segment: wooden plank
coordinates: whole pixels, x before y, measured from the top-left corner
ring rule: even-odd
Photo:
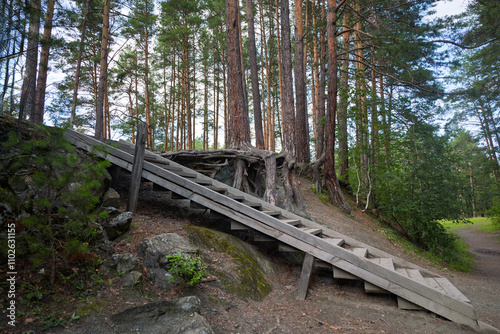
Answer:
[[[314,235],[318,235],[321,234],[322,230],[323,229],[310,228],[306,227],[302,227],[298,229],[308,234]]]
[[[375,285],[369,282],[365,281],[364,282],[364,288],[366,293],[385,294],[390,293],[390,292]]]
[[[244,204],[252,208],[254,208],[258,210],[260,210],[261,206],[261,204],[259,203],[253,202],[243,201],[243,205]]]
[[[375,275],[368,270],[345,260],[339,258],[318,248],[312,246],[301,240],[294,239],[293,237],[261,224],[230,209],[218,203],[213,202],[206,205],[212,210],[218,211],[232,217],[231,218],[245,221],[245,225],[251,226],[253,228],[269,235],[273,235],[277,239],[288,244],[294,244],[301,250],[311,254],[318,258],[330,263],[343,270],[363,279],[370,277],[370,279],[382,286],[387,286],[389,291],[398,295],[419,305],[425,305],[425,308],[448,319],[471,326],[477,325],[475,318],[475,312],[472,314],[463,314],[468,312],[467,308],[459,311],[437,302],[436,300],[426,297],[416,292],[394,283],[382,277]],[[208,199],[201,197],[197,194],[193,194],[192,199],[196,198],[201,201],[208,201]]]
[[[295,239],[296,232],[292,229],[284,232],[289,234],[283,234],[283,239],[292,238],[291,243],[300,244],[305,248],[311,247],[310,252],[320,253],[342,269],[351,271],[361,277],[361,274],[374,281],[380,280],[394,290],[393,292],[405,298],[419,303],[428,304],[426,308],[451,320],[457,319],[456,321],[463,323],[472,324],[471,319],[476,316],[471,306],[466,304],[461,303],[457,304],[455,299],[442,297],[435,300],[428,296],[435,290],[422,285],[414,283],[410,290],[401,287],[400,283],[412,285],[411,283],[405,282],[403,275],[388,275],[389,271],[384,272],[383,268],[378,269],[375,264],[370,264],[369,261],[362,261],[351,253],[339,247],[336,250],[332,244],[330,247],[326,241],[318,241],[316,237],[304,235],[299,240]],[[279,225],[279,221],[272,218],[267,219],[259,216],[259,212],[251,209],[246,210],[243,208],[241,211],[246,215],[256,216],[258,222],[263,219],[264,224],[271,222],[280,233],[284,227]],[[226,199],[225,203],[232,212],[234,205],[230,199]],[[335,236],[341,235],[331,230],[323,233],[324,234]],[[92,142],[92,140],[85,139],[79,146],[89,146],[87,142]],[[351,238],[345,238],[347,242],[355,245],[360,243],[356,241],[350,242]],[[286,217],[299,217],[288,213]],[[230,193],[237,193],[239,192],[231,188]],[[184,181],[175,180],[176,185]],[[119,152],[114,152],[118,155],[124,155]],[[250,195],[246,199],[254,199]],[[261,205],[265,208],[271,205]],[[470,317],[464,319],[464,314]],[[256,211],[254,212],[248,212],[248,210]],[[219,184],[214,181],[214,185]],[[123,165],[125,162],[119,162]]]
[[[244,197],[239,195],[232,195],[230,194],[226,197],[232,198],[232,199],[240,202],[244,200]]]
[[[314,266],[316,268],[322,268],[329,269],[333,269],[332,265],[330,263],[317,259],[315,259]]]
[[[343,279],[356,280],[360,280],[360,278],[349,273],[337,267],[333,266],[333,276],[334,278]]]
[[[394,264],[392,258],[369,258],[369,260],[380,265],[382,265],[381,266],[393,271],[395,270]]]
[[[448,295],[453,297],[459,300],[462,300],[463,302],[470,303],[470,300],[464,295],[450,282],[445,278],[441,277],[434,277],[435,280],[447,294]]]
[[[368,249],[359,247],[357,247],[353,249],[352,253],[359,257],[366,258],[366,257],[368,254]]]
[[[333,245],[340,246],[342,246],[345,242],[345,240],[340,238],[324,238],[322,239],[329,243]]]
[[[270,216],[281,216],[281,211],[260,211],[263,213]]]
[[[233,220],[231,220],[231,230],[249,230],[250,228],[246,225],[245,225]]]
[[[305,300],[306,298],[308,288],[312,272],[314,261],[314,257],[310,254],[306,253],[302,268],[301,274],[299,282],[297,295],[296,299],[299,300]]]
[[[145,148],[146,140],[147,130],[149,126],[146,124],[138,124],[137,129],[137,145],[135,145],[134,158],[133,165],[132,176],[130,180],[129,197],[127,207],[127,211],[135,213],[137,206],[139,191],[142,175],[142,171],[144,163]]]
[[[423,310],[425,309],[405,299],[398,296],[397,298],[398,308],[406,310]]]
[[[209,180],[207,180],[196,178],[197,179],[193,179],[193,183],[194,182],[201,185],[206,186],[211,186],[212,184],[213,183]]]
[[[279,220],[283,222],[283,223],[295,226],[300,225],[301,221],[300,220],[288,219],[281,219]]]

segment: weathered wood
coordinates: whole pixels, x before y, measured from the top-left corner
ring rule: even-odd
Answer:
[[[314,258],[311,254],[307,253],[306,253],[302,268],[301,274],[299,282],[297,295],[296,299],[299,300],[305,300],[306,298],[308,288],[312,272],[314,262]]]
[[[406,310],[424,310],[423,308],[398,296],[397,298],[398,308]]]
[[[424,307],[451,320],[477,327],[476,316],[474,310],[470,304],[441,293],[436,289],[415,280],[407,275],[403,275],[387,269],[366,259],[361,258],[345,249],[320,238],[306,233],[277,219],[242,204],[213,191],[149,163],[145,163],[144,177],[154,182],[155,178],[178,194],[191,193],[190,199],[240,222],[258,231],[271,236],[291,246],[329,263],[362,279],[387,290],[401,297]],[[332,238],[344,239],[351,247],[366,248],[371,255],[379,256],[385,253],[328,229],[324,229],[321,235]],[[260,202],[264,211],[274,211],[278,208],[253,197],[230,188],[214,180],[214,186],[225,187],[225,192],[232,195],[243,195],[246,201]],[[118,165],[123,168],[131,168],[131,156],[127,153],[116,150],[112,154],[102,152],[101,156],[109,157]],[[282,218],[289,219],[300,219],[304,226],[322,228],[324,227],[282,210]],[[90,140],[84,138],[78,140],[78,146],[89,148],[99,142]],[[398,265],[409,264],[398,258]],[[410,263],[407,267],[420,268]],[[68,135],[78,138],[83,135]],[[172,166],[178,165],[172,162]]]
[[[130,181],[129,198],[128,197],[127,211],[135,213],[137,205],[140,185],[142,176],[142,171],[144,163],[145,147],[147,131],[149,126],[146,124],[139,124],[137,127],[137,136],[134,154],[134,160],[133,165],[132,176]]]
[[[360,280],[360,278],[349,273],[337,267],[333,266],[333,277],[337,279],[359,280]]]

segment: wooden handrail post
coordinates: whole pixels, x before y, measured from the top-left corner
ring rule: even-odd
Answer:
[[[133,212],[134,214],[137,206],[139,190],[142,176],[142,171],[144,163],[146,137],[148,126],[147,124],[139,124],[137,130],[137,134],[134,155],[134,160],[132,174],[130,183],[128,203],[127,206],[127,211]]]

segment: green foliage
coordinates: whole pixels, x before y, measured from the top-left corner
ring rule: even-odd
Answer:
[[[387,218],[394,222],[398,228],[408,239],[424,249],[441,256],[446,256],[455,253],[456,243],[456,237],[447,231],[438,221],[445,219],[456,221],[463,220],[459,195],[461,190],[459,181],[456,171],[456,162],[447,143],[447,138],[436,136],[434,127],[421,123],[417,123],[412,125],[402,137],[394,141],[393,158],[388,168],[378,173],[379,182],[376,190],[379,208]]]
[[[0,195],[11,208],[15,215],[22,216],[22,225],[25,229],[23,233],[17,235],[16,251],[21,255],[27,256],[34,267],[51,264],[51,277],[60,277],[55,271],[56,258],[64,258],[76,253],[85,254],[88,250],[88,243],[94,239],[97,233],[97,227],[94,222],[99,218],[95,210],[104,188],[98,180],[103,180],[109,161],[82,161],[86,158],[79,157],[74,148],[63,136],[64,129],[46,128],[47,136],[43,139],[19,140],[15,133],[10,133],[8,140],[1,145],[2,158],[0,177],[0,184],[4,185],[0,190]]]
[[[493,224],[497,229],[500,229],[500,199],[496,198],[497,199],[494,199],[492,208],[489,210],[487,214],[490,216]]]
[[[198,256],[194,257],[184,256],[179,252],[176,254],[166,255],[170,266],[169,273],[173,275],[170,282],[177,282],[178,279],[182,279],[187,285],[192,286],[198,282],[204,277],[206,276],[205,270],[207,267],[202,265],[201,258]]]

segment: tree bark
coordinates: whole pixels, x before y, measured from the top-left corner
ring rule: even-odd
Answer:
[[[253,102],[254,120],[256,144],[256,148],[260,149],[264,149],[264,138],[262,124],[262,119],[261,100],[259,88],[259,82],[257,64],[257,60],[255,40],[254,20],[252,0],[246,0],[246,6],[248,26],[249,50],[249,55],[251,78],[252,92]]]
[[[40,16],[41,0],[31,0],[30,3],[29,24],[28,45],[26,53],[25,76],[24,74],[21,96],[19,116],[19,119],[24,119],[29,115],[32,119],[35,107],[36,81],[36,77],[38,57],[38,46],[40,22]]]
[[[148,7],[148,3],[146,0],[145,8],[145,12],[144,41],[145,45],[144,50],[144,63],[145,67],[144,72],[145,96],[145,104],[146,124],[148,125],[147,132],[147,137],[146,148],[153,148],[154,142],[153,144],[151,121],[150,93],[149,90],[149,35],[148,28],[149,20],[148,22],[149,14]]]
[[[82,26],[80,39],[79,48],[77,59],[77,65],[75,75],[75,80],[73,90],[72,105],[70,123],[71,127],[73,128],[75,120],[76,114],[76,105],[77,101],[80,77],[82,58],[84,46],[85,37],[87,25],[88,14],[89,12],[90,0],[86,0],[85,8]]]
[[[227,82],[228,90],[228,107],[230,115],[229,125],[230,129],[230,148],[243,148],[249,146],[250,142],[249,120],[248,113],[245,112],[245,97],[243,89],[243,75],[241,65],[241,59],[239,35],[239,21],[238,0],[226,0],[226,34],[227,44],[228,76]]]
[[[336,12],[338,9],[336,5],[336,0],[328,0],[327,26],[328,46],[328,109],[326,127],[326,136],[325,159],[324,171],[326,184],[330,198],[334,204],[346,213],[350,214],[351,208],[345,199],[341,190],[335,171],[335,141],[337,102],[337,50],[336,27]]]
[[[33,122],[39,124],[43,124],[44,109],[46,88],[48,67],[50,47],[51,40],[52,24],[53,17],[56,0],[49,0],[47,4],[47,10],[45,19],[43,36],[41,44],[42,46],[38,74],[34,113]]]
[[[295,74],[295,85],[296,107],[295,113],[296,131],[296,157],[298,162],[307,163],[310,161],[309,139],[309,133],[307,109],[307,100],[305,82],[304,53],[304,37],[302,11],[303,5],[302,0],[295,0]]]
[[[348,116],[348,105],[349,101],[348,97],[349,93],[349,53],[348,53],[350,42],[350,30],[346,27],[345,27],[342,36],[343,49],[345,53],[342,63],[340,74],[340,93],[338,113],[339,131],[339,178],[342,184],[347,185],[349,179],[348,171],[349,167],[348,150],[348,130],[347,126]],[[344,20],[344,27],[347,26],[349,18],[346,12]]]
[[[105,0],[103,12],[103,21],[102,34],[101,49],[100,72],[97,106],[96,111],[96,116],[95,137],[99,139],[103,138],[104,130],[104,95],[106,94],[105,90],[107,78],[107,62],[108,50],[109,28],[110,2],[112,0]]]

